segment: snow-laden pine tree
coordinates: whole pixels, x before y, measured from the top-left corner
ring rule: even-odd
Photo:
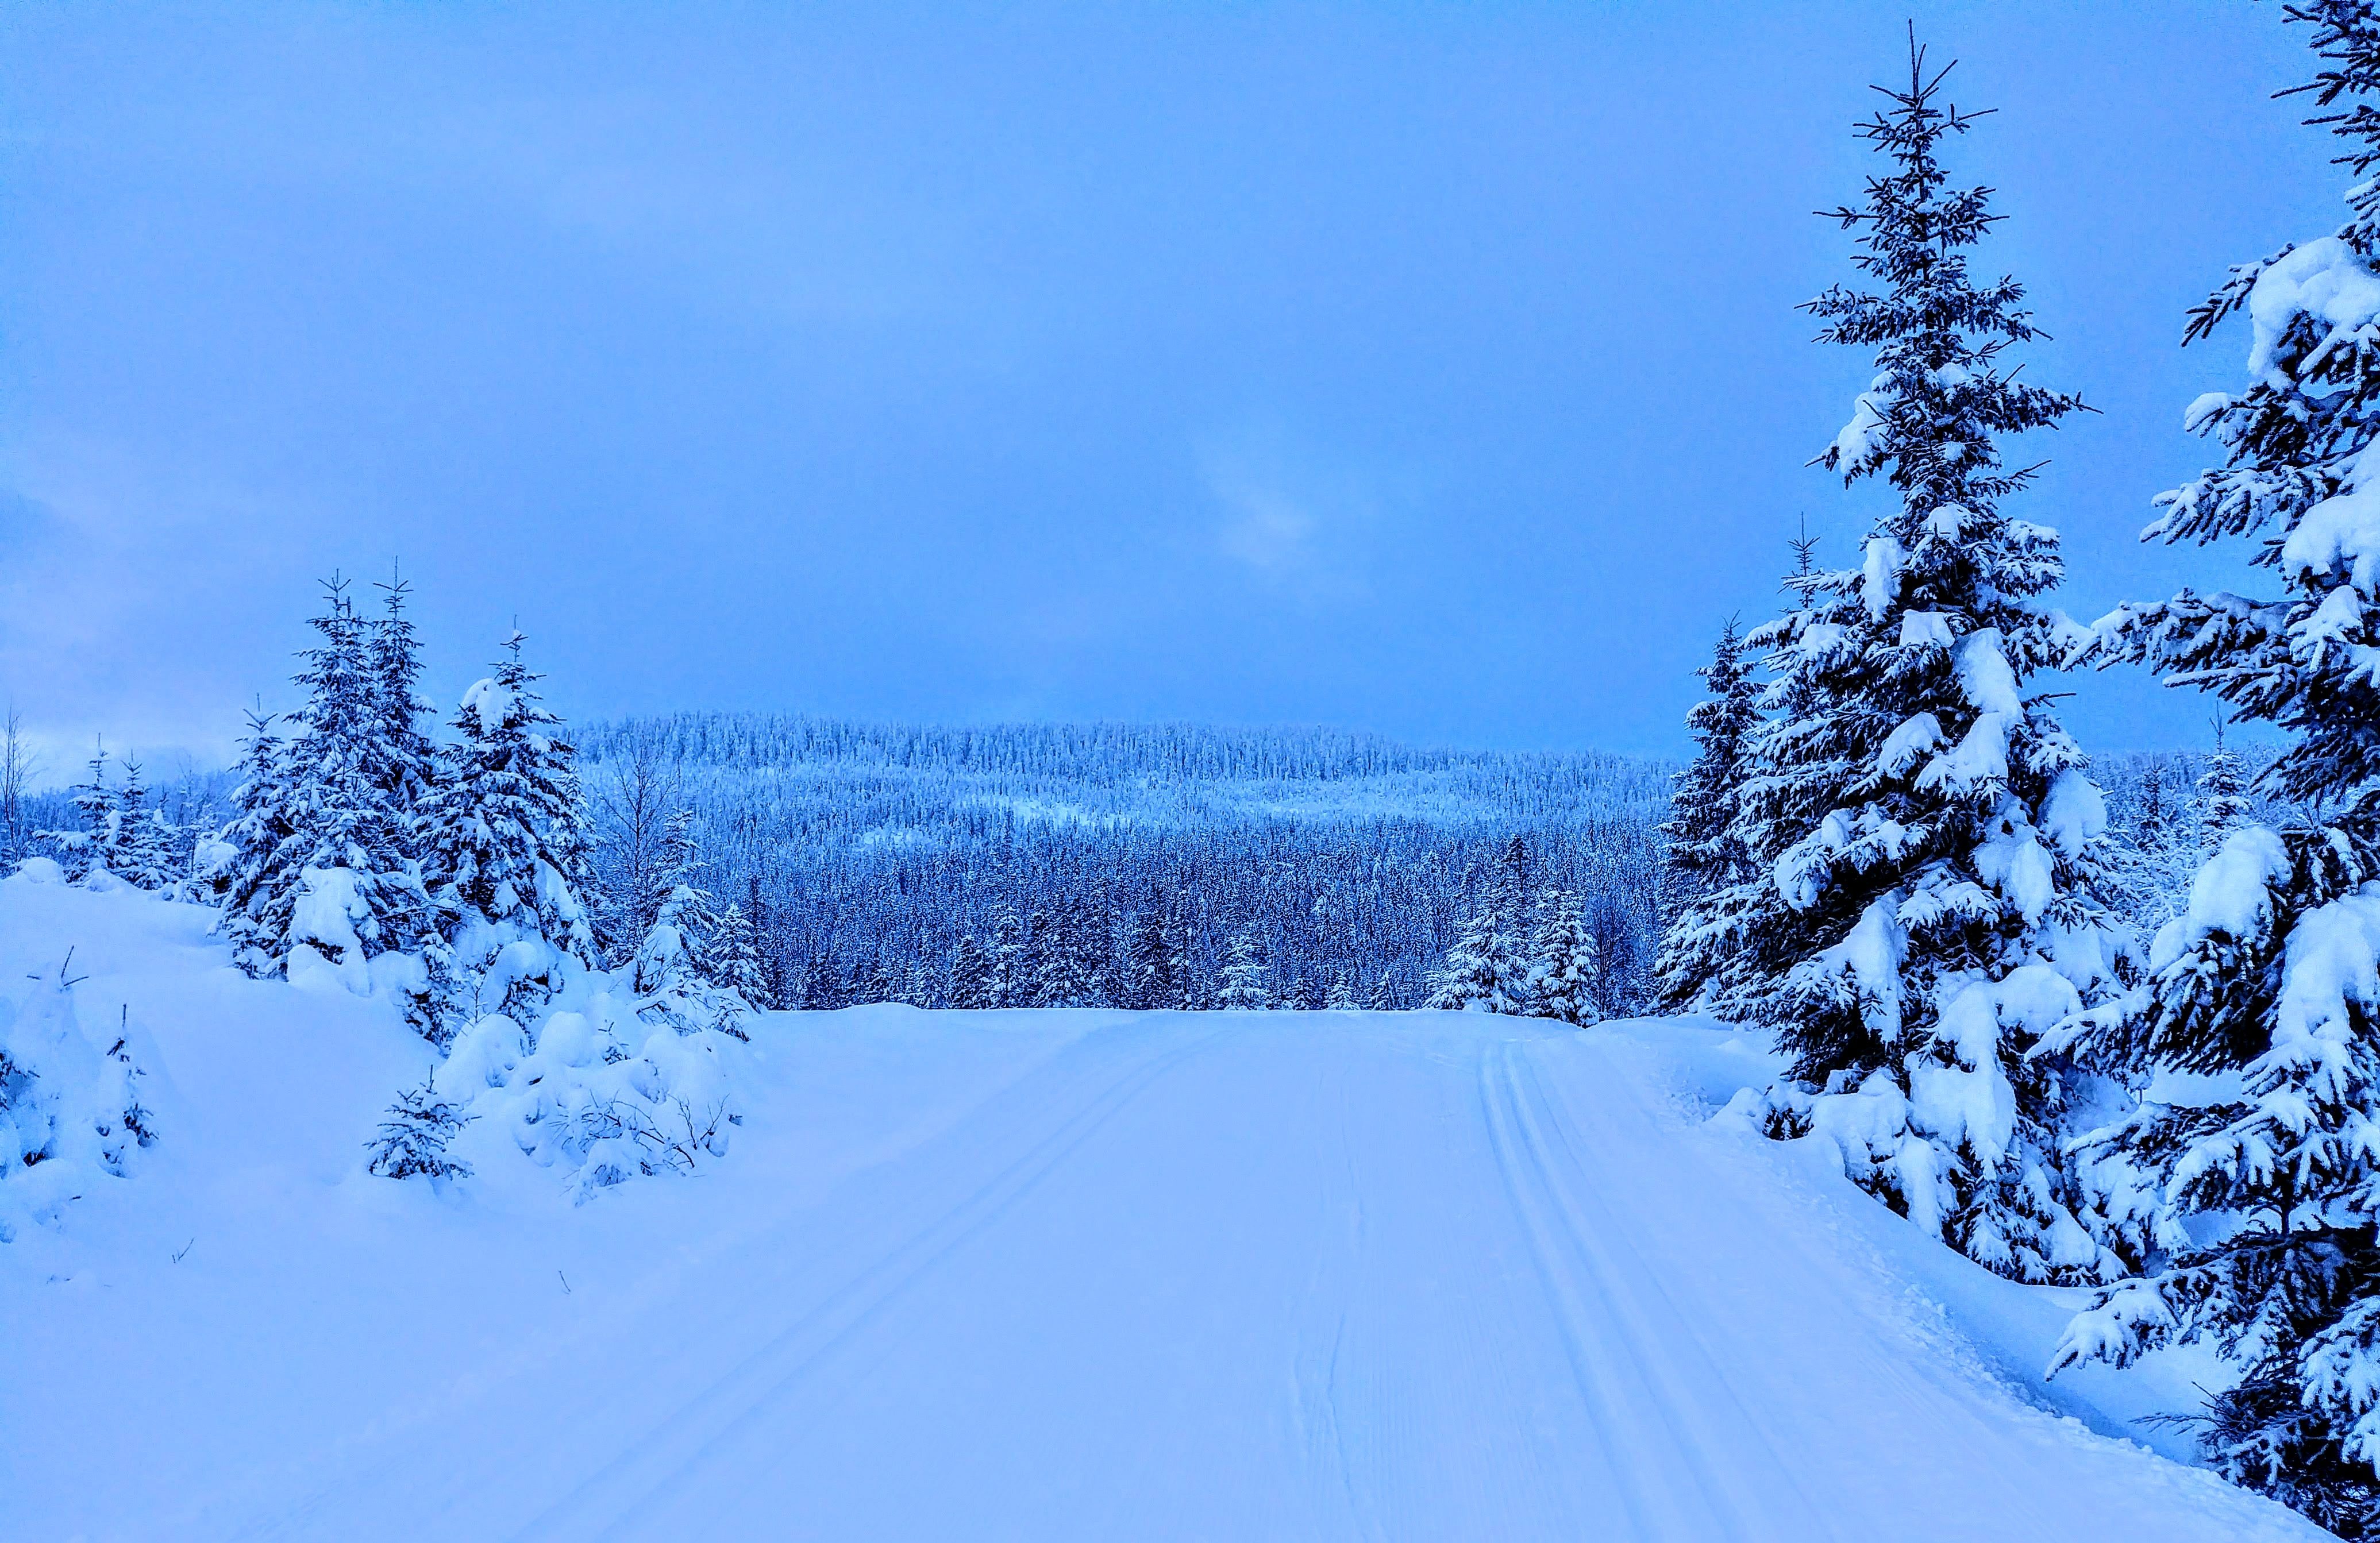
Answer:
[[[65,877],[71,882],[83,882],[95,871],[106,871],[106,857],[115,844],[120,803],[115,790],[108,783],[106,773],[107,757],[103,741],[95,745],[93,758],[87,763],[88,777],[69,789],[69,801],[79,822],[72,828],[40,832],[40,838],[55,853]]]
[[[503,1012],[528,1025],[538,1008],[563,990],[568,972],[594,967],[597,947],[578,887],[585,878],[585,814],[572,744],[534,687],[540,678],[521,659],[522,634],[513,633],[493,675],[476,682],[463,696],[451,724],[457,736],[438,773],[423,787],[416,819],[427,854],[427,877],[440,913],[463,1006],[472,1013]]]
[[[2143,1098],[2131,1117],[2092,1137],[2089,1155],[2135,1194],[2129,1211],[2157,1250],[2146,1277],[2110,1288],[2070,1327],[2054,1363],[2131,1358],[2168,1341],[2213,1340],[2243,1369],[2237,1384],[2212,1395],[2201,1440],[2216,1467],[2350,1537],[2380,1529],[2380,9],[2369,0],[2307,0],[2284,6],[2324,61],[2310,89],[2352,179],[2349,220],[2337,231],[2240,267],[2190,317],[2184,341],[2203,339],[2237,310],[2249,322],[2247,385],[2192,402],[2184,422],[2222,445],[2225,464],[2161,496],[2151,536],[2197,542],[2250,537],[2277,594],[2182,593],[2168,601],[2123,607],[2098,626],[2099,658],[2136,661],[2224,699],[2234,719],[2272,723],[2289,738],[2261,781],[2311,814],[2284,831],[2240,823],[2194,878],[2187,909],[2154,940],[2145,986],[2118,1007],[2077,1021],[2082,1050],[2130,1073]]]
[[[1167,934],[1164,907],[1158,894],[1151,893],[1138,912],[1131,936],[1131,952],[1127,964],[1127,980],[1122,1005],[1133,1010],[1150,1011],[1172,1009],[1180,1006],[1180,988],[1173,973],[1172,953]]]
[[[742,905],[732,901],[721,917],[715,954],[715,974],[719,984],[756,1009],[766,1005],[770,1000],[766,973],[760,954],[759,936]]]
[[[1697,671],[1708,693],[1687,714],[1688,732],[1697,747],[1694,758],[1673,780],[1670,818],[1661,825],[1670,888],[1678,907],[1664,933],[1656,968],[1662,1001],[1674,1008],[1686,1008],[1704,997],[1724,968],[1736,934],[1726,923],[1731,907],[1722,897],[1756,877],[1740,800],[1753,763],[1754,740],[1761,723],[1757,686],[1734,619],[1729,618],[1714,649],[1712,662]]]
[[[2136,935],[2150,936],[2182,910],[2201,854],[2196,834],[2173,799],[2168,767],[2153,759],[2141,766],[2134,810],[2130,820],[2114,839],[2111,867],[2124,899],[2121,911]]]
[[[115,818],[104,843],[102,862],[112,874],[139,888],[151,891],[166,891],[180,882],[185,866],[180,857],[178,834],[152,803],[140,761],[128,758],[125,761],[125,783],[118,794]]]
[[[1601,974],[1597,940],[1585,922],[1583,903],[1577,895],[1548,886],[1539,897],[1537,923],[1531,936],[1528,966],[1528,1010],[1534,1014],[1582,1027],[1603,1019]]]
[[[947,998],[952,1008],[976,1010],[997,1006],[997,993],[990,958],[971,930],[961,933],[950,965]]]
[[[428,1081],[421,1087],[405,1090],[389,1108],[375,1136],[366,1144],[368,1172],[399,1180],[418,1176],[448,1181],[471,1177],[470,1165],[447,1154],[447,1145],[474,1117],[462,1104],[441,1098]]]
[[[1750,863],[1737,829],[1737,794],[1744,777],[1750,741],[1760,723],[1757,686],[1734,617],[1725,623],[1709,663],[1697,670],[1707,695],[1687,713],[1688,731],[1696,747],[1694,759],[1673,778],[1670,816],[1660,826],[1668,866],[1686,876],[1689,895],[1699,895],[1747,876]]]
[[[1769,871],[1730,895],[1741,941],[1730,1006],[1774,1024],[1793,1079],[1750,1101],[1773,1135],[1825,1134],[1855,1181],[1979,1263],[2020,1281],[2098,1281],[2121,1272],[2122,1261],[2079,1225],[2059,1149],[2068,1079],[2055,1058],[2027,1058],[2041,1034],[2112,990],[2119,943],[2099,902],[2105,808],[2079,750],[2027,682],[2062,661],[2073,625],[2034,604],[2063,575],[2057,533],[2002,512],[2029,473],[2004,468],[1998,438],[2056,423],[2079,399],[2021,381],[2006,350],[2036,335],[2013,278],[1978,284],[1966,256],[1993,223],[1985,188],[1951,187],[1939,152],[1974,119],[1948,106],[1912,39],[1910,79],[1858,133],[1887,159],[1862,203],[1832,216],[1862,237],[1856,264],[1874,288],[1834,287],[1810,303],[1825,342],[1872,350],[1878,373],[1820,461],[1849,481],[1881,479],[1898,497],[1866,539],[1861,568],[1796,577],[1800,607],[1754,634],[1776,677],[1766,698],[1778,714],[1755,735],[1759,774],[1745,788],[1745,844]]]
[[[2215,747],[2210,753],[2195,786],[2201,847],[2205,854],[2218,851],[2232,832],[2252,823],[2253,806],[2239,754],[2228,747],[2223,723],[2217,721]]]
[[[1243,929],[1233,936],[1215,994],[1214,1007],[1222,1011],[1265,1011],[1275,1006],[1267,966],[1252,931]]]
[[[1356,998],[1352,978],[1344,969],[1334,972],[1328,990],[1325,1003],[1327,1010],[1337,1012],[1350,1012],[1359,1010],[1360,1005]]]
[[[1438,1010],[1511,1014],[1525,1013],[1528,1002],[1527,966],[1513,943],[1504,899],[1508,886],[1500,881],[1471,914],[1439,970],[1431,977],[1432,992],[1426,1006]]]
[[[653,893],[647,905],[647,934],[660,923],[666,909],[690,966],[707,981],[713,979],[712,953],[721,923],[714,895],[700,881],[710,865],[702,852],[697,813],[691,808],[681,808],[669,815],[659,842],[653,874]]]
[[[634,1015],[648,1026],[668,1025],[685,1036],[713,1029],[739,1039],[749,1039],[743,1023],[751,1015],[751,1005],[712,978],[705,950],[698,954],[689,940],[717,927],[706,893],[688,882],[680,882],[664,900],[629,966],[630,980],[638,1000]]]
[[[7,1244],[27,1222],[55,1223],[62,1209],[110,1177],[128,1177],[135,1152],[157,1141],[155,1120],[140,1100],[138,1083],[143,1074],[132,1062],[124,1037],[112,1023],[98,1032],[85,1031],[77,1012],[72,949],[54,974],[36,975],[33,991],[20,1002],[0,995],[0,1244]]]
[[[1390,973],[1383,969],[1376,979],[1365,1002],[1366,1009],[1369,1011],[1395,1011],[1400,1009],[1400,998]]]
[[[359,992],[382,983],[407,998],[418,1027],[436,1038],[435,985],[424,956],[443,945],[412,846],[411,817],[389,794],[384,723],[364,632],[339,578],[327,585],[326,606],[310,624],[318,635],[295,682],[306,691],[306,704],[291,716],[299,732],[279,750],[274,776],[254,796],[273,804],[270,813],[243,798],[237,829],[268,841],[275,829],[289,832],[269,845],[243,850],[220,925],[233,942],[237,961],[252,975],[328,971]]]
[[[1003,905],[995,913],[991,943],[989,950],[990,974],[988,1008],[1008,1008],[1030,1005],[1031,981],[1021,924],[1013,907]]]
[[[391,581],[374,585],[382,594],[382,613],[370,626],[366,645],[370,696],[378,718],[382,758],[381,782],[392,806],[402,815],[410,817],[431,794],[440,774],[437,748],[419,725],[432,710],[418,690],[421,670],[418,635],[406,612],[412,588],[393,566]]]

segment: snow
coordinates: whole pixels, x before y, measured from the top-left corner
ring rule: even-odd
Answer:
[[[2155,1356],[2131,1372],[2038,1373],[2083,1294],[1998,1282],[1850,1186],[1824,1141],[1767,1142],[1708,1110],[1778,1075],[1774,1060],[1730,1031],[1683,1019],[1572,1028],[1469,1014],[920,1013],[897,1006],[759,1017],[738,1080],[749,1117],[730,1153],[686,1179],[620,1186],[580,1207],[489,1117],[455,1138],[479,1176],[448,1185],[366,1175],[362,1145],[395,1090],[420,1083],[433,1057],[385,1001],[246,979],[190,905],[16,880],[0,882],[0,982],[43,970],[76,943],[79,1021],[128,1024],[163,1136],[131,1170],[0,1249],[0,1472],[10,1536],[30,1538],[1424,1537],[1717,1539],[2082,1537],[2104,1543],[2317,1538],[2301,1519],[2142,1446],[2180,1439],[2133,1420],[2186,1403],[2203,1364]]]
[[[2277,833],[2261,826],[2246,826],[2233,832],[2193,877],[2185,913],[2160,929],[2151,946],[2150,968],[2158,971],[2176,959],[2192,944],[2217,931],[2240,939],[2261,934],[2274,910],[2270,886],[2290,871],[2287,851]]]
[[[1981,713],[2000,715],[2013,721],[2024,717],[2024,707],[2017,688],[2014,674],[2003,650],[2003,639],[1998,628],[1981,628],[1960,641],[1956,652],[1957,669],[1964,696]]]
[[[2380,592],[2380,485],[2352,489],[2320,502],[2308,509],[2282,543],[2282,569],[2289,577],[2325,581],[2342,571],[2347,581],[2366,596]]]
[[[2248,369],[2252,374],[2262,375],[2274,369],[2278,343],[2290,322],[2300,314],[2313,315],[2337,332],[2363,328],[2380,315],[2380,277],[2342,240],[2334,235],[2302,244],[2265,267],[2251,290],[2247,307],[2253,332]],[[2311,372],[2301,367],[2301,377]]]
[[[2107,827],[2107,810],[2105,794],[2082,769],[2070,767],[2055,776],[2042,807],[2039,828],[2061,852],[2070,857],[2081,857],[2090,843],[2103,834]]]
[[[1870,390],[1855,397],[1853,415],[1828,447],[1828,464],[1848,471],[1867,467],[1873,455],[1878,451],[1887,423],[1884,416],[1898,397],[1898,388],[1890,372],[1875,377]]]
[[[1871,619],[1882,620],[1899,596],[1903,553],[1898,541],[1889,535],[1879,535],[1869,539],[1865,545],[1862,583],[1862,595]]]

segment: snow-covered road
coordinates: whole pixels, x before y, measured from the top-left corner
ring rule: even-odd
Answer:
[[[160,1034],[190,1153],[144,1184],[143,1213],[95,1236],[70,1279],[0,1278],[0,1309],[14,1317],[0,1374],[64,1391],[0,1417],[8,1492],[39,1537],[1095,1539],[2233,1539],[2317,1536],[2285,1512],[2025,1402],[1897,1258],[1909,1229],[1789,1150],[1705,1121],[1691,1091],[1724,1037],[1680,1024],[1581,1032],[1452,1014],[936,1014],[870,1009],[766,1020],[752,1118],[727,1161],[694,1181],[650,1181],[573,1211],[544,1172],[490,1144],[476,1193],[443,1197],[353,1173],[354,1156],[295,1157],[253,1121],[202,1123],[213,1062]],[[237,1043],[337,1059],[319,1030],[246,1022]]]

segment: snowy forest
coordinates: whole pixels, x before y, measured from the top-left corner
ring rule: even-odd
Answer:
[[[2205,1464],[2346,1537],[2380,1536],[2380,4],[2311,0],[2275,7],[2310,46],[2307,153],[2337,158],[2348,212],[2335,230],[2275,231],[2178,324],[2187,344],[2237,355],[2237,385],[2176,407],[2213,464],[2155,499],[2147,540],[2246,550],[2266,589],[2140,598],[2093,622],[2062,612],[2059,516],[2031,491],[2041,431],[2087,407],[2087,382],[2046,382],[2025,368],[2040,327],[2020,280],[1980,265],[1996,225],[1988,116],[1950,105],[1944,66],[1917,43],[1858,133],[1874,168],[1836,211],[1848,272],[1799,318],[1875,370],[1815,464],[1837,482],[1888,488],[1891,504],[1854,552],[1779,542],[1778,607],[1712,638],[1682,765],[1596,754],[1424,750],[1342,731],[1111,724],[932,727],[703,711],[567,725],[543,702],[531,639],[511,634],[477,682],[425,683],[407,578],[325,584],[294,677],[249,718],[237,765],[164,774],[99,747],[67,786],[41,775],[12,721],[0,749],[0,859],[38,883],[144,892],[204,907],[243,972],[397,1002],[435,1065],[358,1136],[382,1177],[467,1182],[457,1133],[484,1119],[587,1198],[632,1178],[708,1169],[746,1118],[735,1068],[775,1014],[897,1002],[925,1009],[1474,1013],[1566,1023],[1692,1014],[1757,1035],[1784,1059],[1775,1081],[1737,1093],[1719,1117],[1779,1141],[1817,1140],[1852,1183],[1920,1231],[2007,1282],[2082,1290],[2056,1367],[2126,1366],[2176,1343],[2209,1346],[2237,1375],[2189,1419]],[[0,1020],[0,1237],[54,1221],[92,1171],[128,1175],[159,1136],[127,1039],[75,1027],[70,959],[30,1013]],[[2203,744],[2188,755],[2088,746],[2058,718],[2063,674],[2149,671]]]

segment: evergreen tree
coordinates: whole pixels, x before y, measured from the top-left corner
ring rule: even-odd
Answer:
[[[1215,1008],[1229,1012],[1263,1011],[1274,1007],[1267,966],[1252,932],[1244,929],[1234,935],[1216,994]]]
[[[152,806],[140,762],[127,758],[124,782],[103,860],[109,872],[143,890],[161,891],[176,887],[181,877],[177,832],[165,822],[162,811]]]
[[[1351,978],[1345,970],[1334,973],[1329,990],[1326,1004],[1329,1011],[1346,1012],[1358,1010],[1359,1004],[1356,1000]]]
[[[382,760],[380,781],[393,808],[408,817],[428,798],[436,784],[439,768],[436,747],[419,724],[432,710],[417,689],[421,670],[417,632],[405,612],[410,598],[410,586],[393,567],[391,581],[374,586],[383,593],[382,614],[370,627],[367,665],[370,696],[379,722],[378,741]],[[517,668],[517,633],[511,645]]]
[[[689,882],[680,882],[662,903],[630,966],[630,979],[638,999],[635,1015],[645,1024],[668,1024],[683,1036],[713,1029],[741,1039],[749,1039],[743,1024],[751,1007],[732,990],[714,980],[705,954],[698,954],[689,942],[702,929],[715,943],[719,918],[710,911],[708,896]],[[680,870],[689,875],[698,864],[690,863]]]
[[[2210,854],[2219,849],[2230,834],[2252,822],[2252,805],[2237,754],[2227,747],[2223,724],[2217,720],[2216,744],[2196,784],[2202,851]]]
[[[1032,978],[1020,923],[1014,908],[1003,904],[995,914],[992,942],[990,952],[991,1000],[985,1005],[996,1008],[1030,1006]]]
[[[58,852],[62,870],[69,881],[81,882],[96,871],[108,870],[108,858],[116,849],[120,819],[119,797],[106,781],[105,769],[108,758],[102,742],[96,744],[87,780],[71,787],[69,799],[80,821],[76,829],[43,832],[44,839]]]
[[[1164,908],[1153,893],[1138,912],[1132,935],[1132,950],[1128,964],[1128,985],[1122,1005],[1133,1010],[1145,1011],[1167,1010],[1181,1005],[1172,948],[1167,931]]]
[[[1491,890],[1491,897],[1475,908],[1433,979],[1433,992],[1427,1004],[1430,1009],[1517,1014],[1526,1010],[1527,971],[1513,948],[1500,900],[1506,886],[1500,882]]]
[[[2350,218],[2337,232],[2240,268],[2191,316],[2184,341],[2205,338],[2236,310],[2252,320],[2246,389],[2199,398],[2188,422],[2223,446],[2225,464],[2161,496],[2152,535],[2200,543],[2249,536],[2282,590],[2276,599],[2192,593],[2121,610],[2100,628],[2099,658],[2137,662],[2225,699],[2234,719],[2270,722],[2289,737],[2261,779],[2310,811],[2303,823],[2277,832],[2240,822],[2194,881],[2187,911],[2157,934],[2144,986],[2116,1007],[2076,1021],[2083,1051],[2127,1073],[2143,1096],[2131,1115],[2091,1137],[2088,1155],[2120,1174],[2144,1174],[2150,1273],[2110,1288],[2068,1329],[2055,1365],[2102,1357],[2123,1363],[2166,1342],[2212,1340],[2243,1369],[2236,1384],[2211,1395],[2201,1441],[2216,1468],[2352,1538],[2380,1530],[2380,696],[2369,663],[2380,626],[2372,577],[2380,549],[2380,115],[2367,98],[2380,80],[2380,17],[2371,0],[2306,0],[2283,6],[2285,19],[2308,27],[2323,66],[2309,88],[2350,173]],[[2192,1101],[2160,1102],[2174,1072],[2191,1073]]]
[[[563,988],[566,961],[591,967],[597,948],[578,885],[585,878],[584,809],[572,745],[534,688],[540,678],[521,662],[522,634],[513,633],[494,675],[478,682],[463,697],[451,725],[459,735],[437,778],[419,784],[417,824],[428,852],[427,871],[455,963],[481,1012],[533,1010]],[[501,982],[492,997],[480,987],[502,958]],[[410,671],[391,665],[407,691]],[[414,784],[415,769],[398,777],[399,787]]]
[[[2118,943],[2102,905],[2105,805],[2080,751],[2026,681],[2063,662],[2072,625],[2034,602],[2063,577],[2057,533],[2001,512],[2031,473],[2004,468],[1998,438],[2057,423],[2080,399],[2018,381],[2006,350],[2037,335],[2013,278],[1978,286],[1966,254],[1993,224],[1985,189],[1950,188],[1939,152],[1975,120],[1947,106],[1912,38],[1910,79],[1859,132],[1888,162],[1861,205],[1832,215],[1862,238],[1856,265],[1876,288],[1833,287],[1806,307],[1824,322],[1820,341],[1873,350],[1878,373],[1820,461],[1849,481],[1879,477],[1899,495],[1866,540],[1862,567],[1795,577],[1798,608],[1754,633],[1776,677],[1763,700],[1779,713],[1756,732],[1740,833],[1758,876],[1714,895],[1702,924],[1733,938],[1712,1006],[1774,1024],[1794,1080],[1770,1091],[1766,1118],[1774,1135],[1828,1131],[1856,1182],[1988,1269],[2019,1280],[2074,1282],[2111,1278],[2123,1262],[2077,1223],[2075,1185],[2060,1156],[2069,1070],[2056,1055],[2029,1056],[2043,1032],[2114,989]]]
[[[1021,1005],[1042,1009],[1057,1004],[1052,999],[1057,984],[1053,955],[1056,951],[1051,919],[1047,910],[1036,908],[1026,921],[1020,961],[1020,978],[1016,984]]]
[[[702,853],[696,815],[692,808],[680,808],[668,818],[660,842],[653,894],[647,908],[651,918],[646,930],[662,923],[664,909],[680,936],[690,966],[708,982],[714,978],[712,954],[721,924],[713,893],[698,881],[709,865]]]
[[[1193,954],[1190,929],[1183,907],[1178,903],[1168,910],[1165,924],[1165,949],[1168,971],[1173,986],[1174,999],[1164,1005],[1185,1011],[1196,1010],[1204,1004],[1204,995]]]
[[[390,1108],[375,1137],[366,1145],[370,1154],[368,1172],[397,1180],[419,1175],[437,1180],[467,1179],[473,1172],[468,1164],[446,1154],[447,1144],[474,1118],[459,1104],[439,1098],[428,1082],[422,1087],[406,1090]]]
[[[978,1010],[997,1006],[998,990],[991,960],[970,931],[963,932],[951,959],[948,993],[950,1006],[959,1009]]]
[[[732,901],[721,917],[716,954],[717,984],[736,993],[747,1003],[758,1009],[771,1001],[757,933],[742,905]]]
[[[2125,913],[2135,932],[2150,936],[2180,912],[2201,854],[2196,835],[2181,820],[2167,790],[2167,769],[2153,759],[2140,769],[2136,814],[2115,848],[2113,868],[2127,896]]]
[[[1756,877],[1744,842],[1739,801],[1751,762],[1751,740],[1760,725],[1756,689],[1734,618],[1729,618],[1715,647],[1712,662],[1698,671],[1708,695],[1688,713],[1688,730],[1697,746],[1695,757],[1674,779],[1670,817],[1661,826],[1671,891],[1684,908],[1665,941],[1657,967],[1664,1001],[1683,1007],[1705,992],[1718,966],[1717,954],[1731,939],[1702,929],[1696,901]]]
[[[274,777],[257,786],[235,828],[263,839],[279,828],[289,832],[270,846],[242,851],[222,923],[244,968],[256,975],[282,974],[301,959],[332,968],[358,990],[371,990],[375,975],[369,963],[384,954],[407,955],[414,966],[385,977],[405,996],[417,1027],[435,1039],[443,1033],[434,1004],[440,990],[430,954],[443,946],[418,863],[410,856],[410,817],[395,806],[386,784],[388,759],[363,629],[347,599],[344,580],[328,583],[325,608],[310,622],[318,637],[295,681],[308,696],[293,718],[300,732],[280,750]]]
[[[1366,1010],[1383,1012],[1400,1010],[1402,1004],[1390,972],[1383,970],[1377,978],[1365,1003]]]
[[[1528,973],[1528,1010],[1534,1014],[1577,1026],[1594,1024],[1605,1016],[1600,1002],[1601,975],[1597,941],[1585,924],[1583,905],[1577,896],[1548,887],[1538,905],[1538,923],[1532,935]]]

